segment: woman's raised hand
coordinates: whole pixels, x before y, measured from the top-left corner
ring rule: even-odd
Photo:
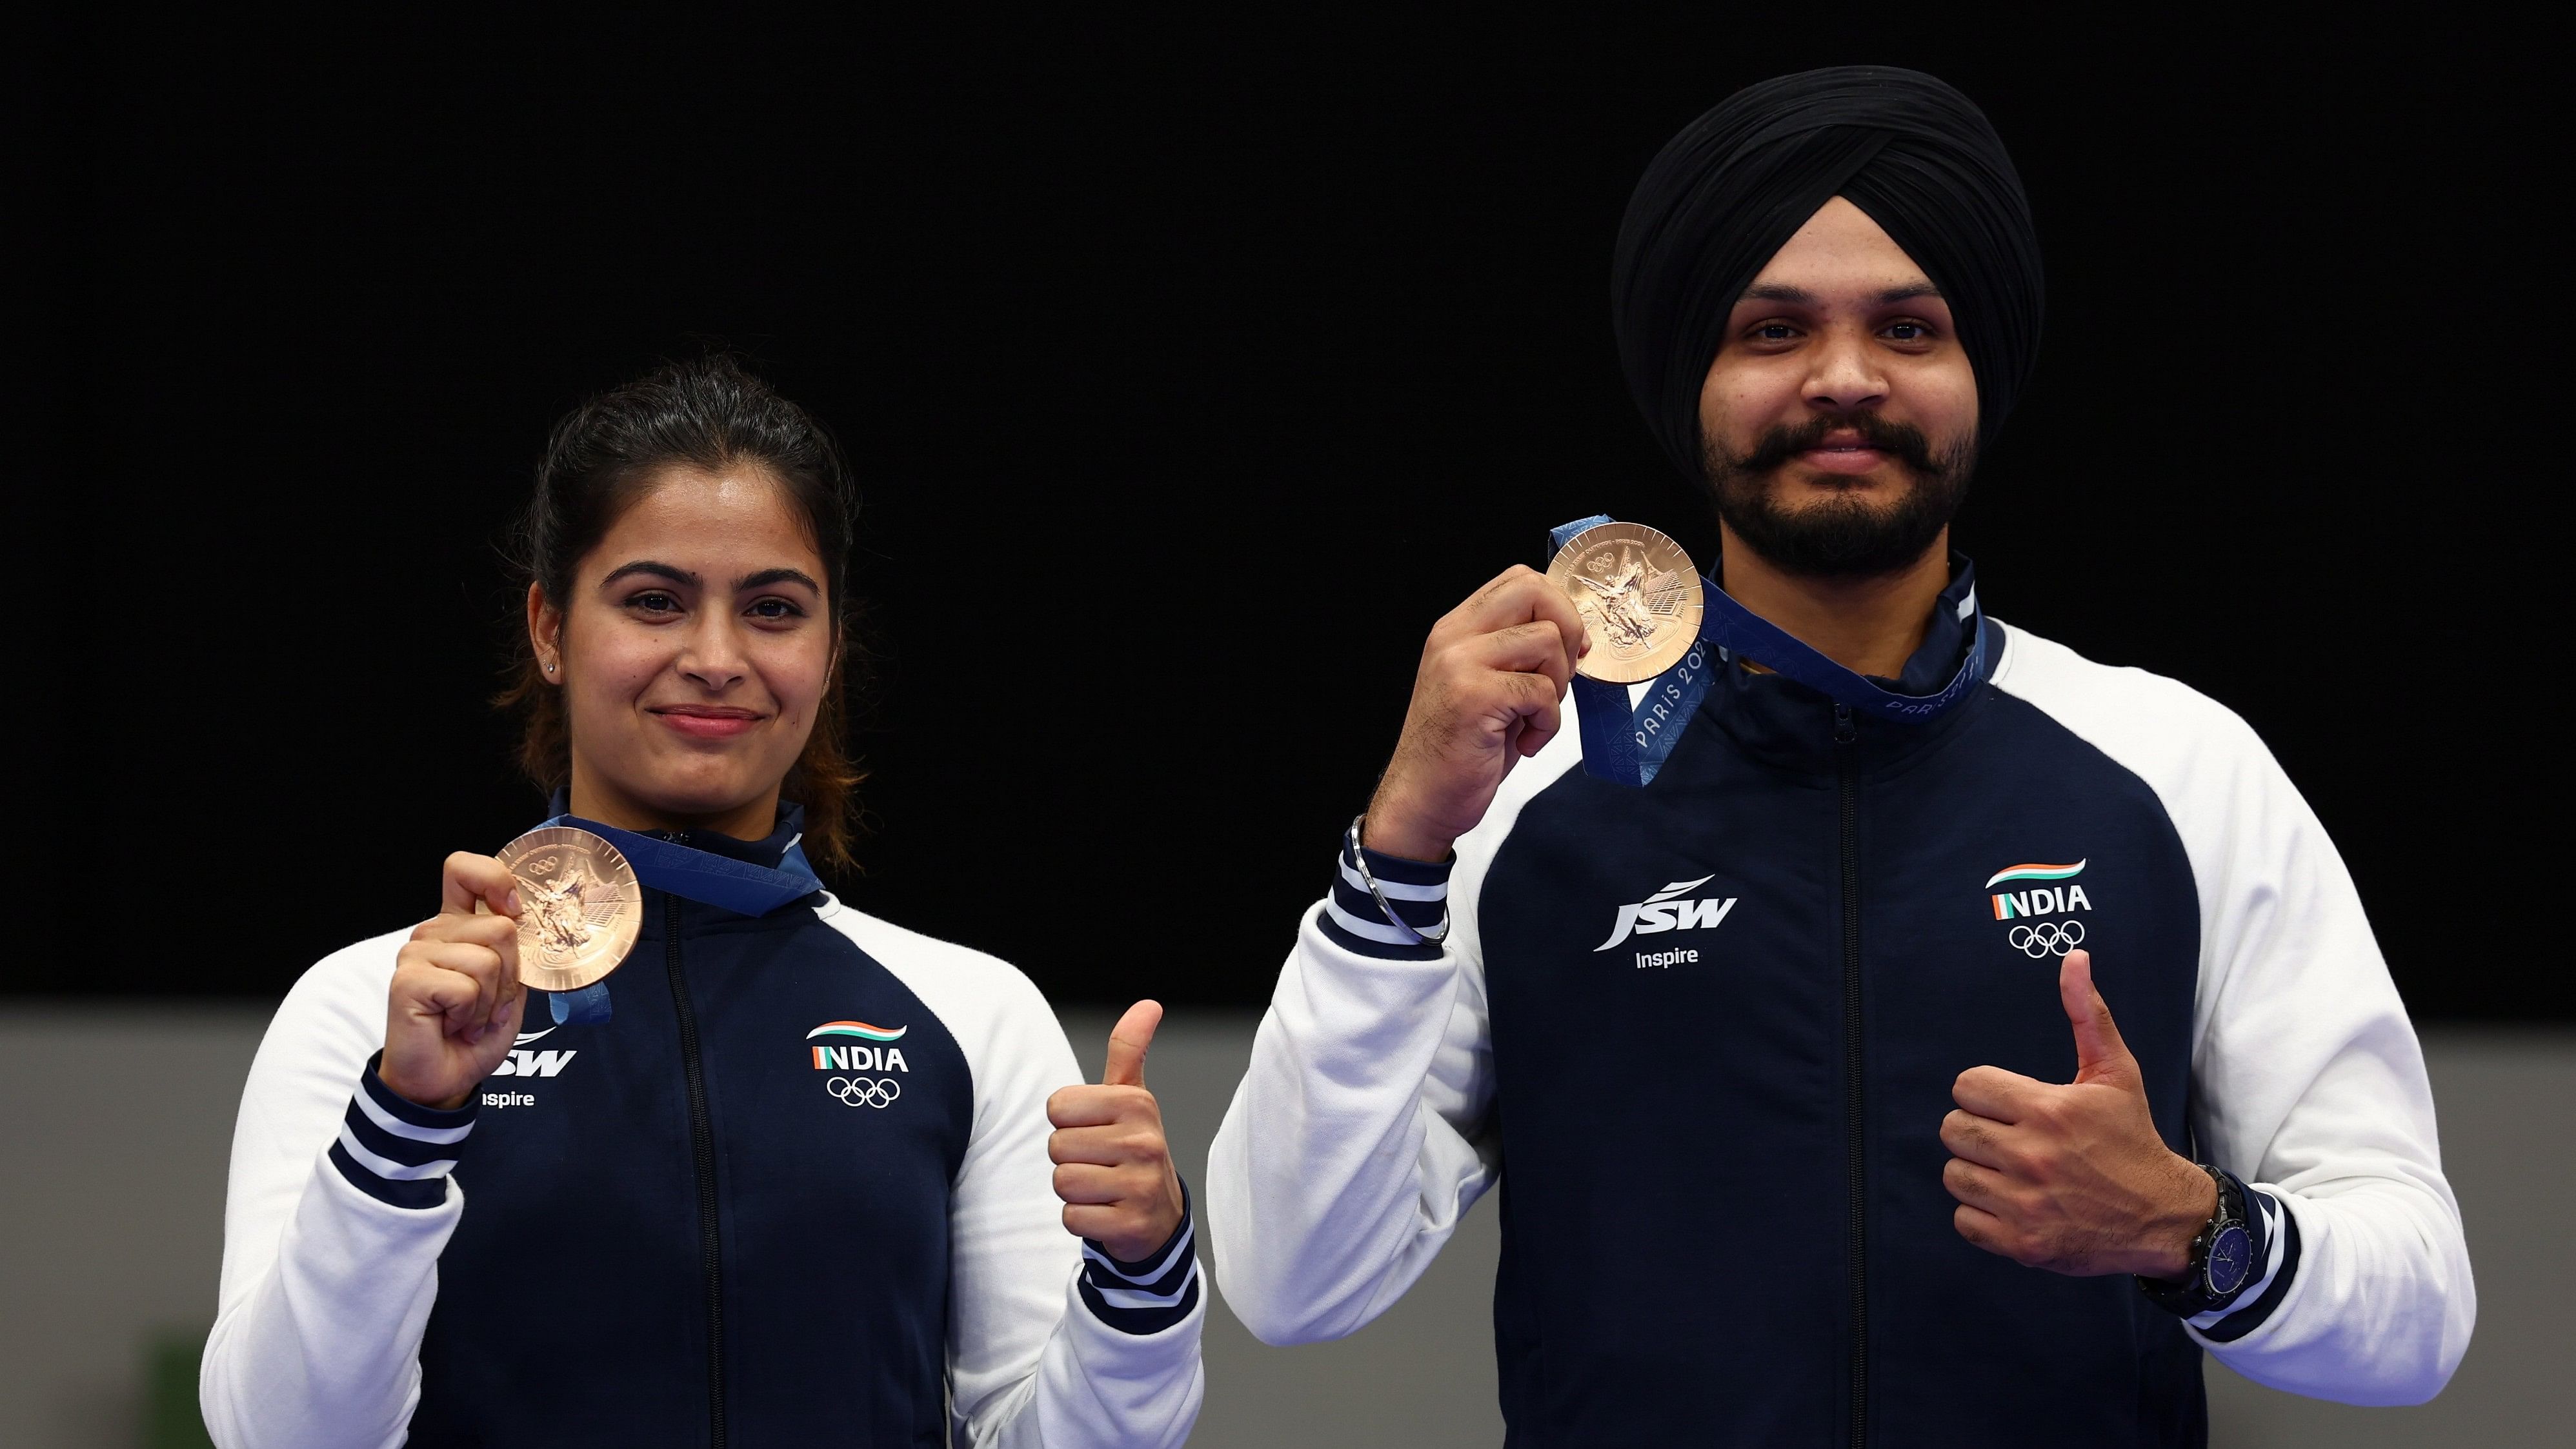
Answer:
[[[458,852],[444,861],[441,912],[418,927],[400,950],[389,993],[386,1040],[378,1076],[397,1095],[423,1106],[445,1109],[460,1107],[512,1048],[527,994],[518,977],[517,918],[521,908],[515,878],[491,856]]]
[[[1140,1263],[1171,1240],[1183,1215],[1183,1196],[1164,1133],[1158,1102],[1144,1084],[1144,1060],[1164,1011],[1157,1002],[1145,1001],[1133,1004],[1112,1030],[1102,1084],[1065,1087],[1052,1095],[1047,1108],[1054,1130],[1049,1141],[1056,1193],[1066,1204],[1061,1217],[1069,1232],[1099,1242],[1114,1260]]]

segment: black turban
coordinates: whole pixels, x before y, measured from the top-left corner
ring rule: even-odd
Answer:
[[[1973,102],[1937,78],[1901,68],[1847,65],[1784,76],[1745,88],[1700,117],[1661,149],[1635,189],[1619,232],[1614,270],[1614,328],[1631,395],[1671,457],[1694,479],[1705,476],[1698,399],[1734,303],[1786,241],[1832,197],[1842,195],[1873,219],[1926,273],[1948,303],[1978,388],[1981,444],[1999,428],[2027,378],[2040,333],[2043,285],[2039,252],[2024,192],[1999,136]]]

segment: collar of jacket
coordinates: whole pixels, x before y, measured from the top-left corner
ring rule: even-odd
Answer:
[[[802,806],[781,799],[773,831],[761,839],[746,841],[709,829],[648,832],[691,848],[771,869],[780,868],[788,850],[802,834]],[[548,818],[571,814],[568,787],[558,787],[549,799]]]
[[[1702,703],[1701,714],[1740,749],[1765,763],[1799,772],[1830,775],[1837,765],[1835,704],[1821,693],[1776,674],[1751,670],[1737,657],[1728,661]],[[1950,580],[1932,607],[1924,638],[1895,680],[1881,680],[1903,694],[1924,695],[1942,690],[1961,666],[1975,628],[1993,629],[1979,609],[1960,610],[1975,590],[1975,569],[1966,556],[1950,555]],[[1980,706],[1983,689],[1923,723],[1899,723],[1853,714],[1851,744],[1865,773],[1877,772],[1911,757],[1943,739]],[[1989,635],[1985,669],[1991,672],[1999,642]]]

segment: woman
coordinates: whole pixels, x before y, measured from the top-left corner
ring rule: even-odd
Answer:
[[[1107,1084],[1088,1087],[1038,991],[1008,964],[860,915],[822,890],[806,860],[847,864],[853,771],[839,741],[851,488],[832,442],[810,418],[728,360],[677,365],[584,405],[555,429],[519,536],[528,641],[511,701],[525,714],[523,763],[555,796],[554,816],[624,841],[645,889],[642,932],[620,970],[592,989],[551,997],[518,984],[515,880],[491,856],[450,855],[437,917],[329,955],[300,979],[270,1027],[248,1080],[232,1160],[220,1315],[203,1359],[201,1401],[218,1444],[246,1446],[536,1443],[1174,1445],[1185,1439],[1200,1400],[1200,1296],[1188,1212],[1140,1066],[1161,1009],[1141,1002],[1113,1032]]]

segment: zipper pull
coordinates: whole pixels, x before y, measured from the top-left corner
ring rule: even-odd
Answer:
[[[1837,702],[1834,706],[1835,729],[1833,739],[1838,744],[1851,744],[1856,738],[1856,725],[1849,705]]]

